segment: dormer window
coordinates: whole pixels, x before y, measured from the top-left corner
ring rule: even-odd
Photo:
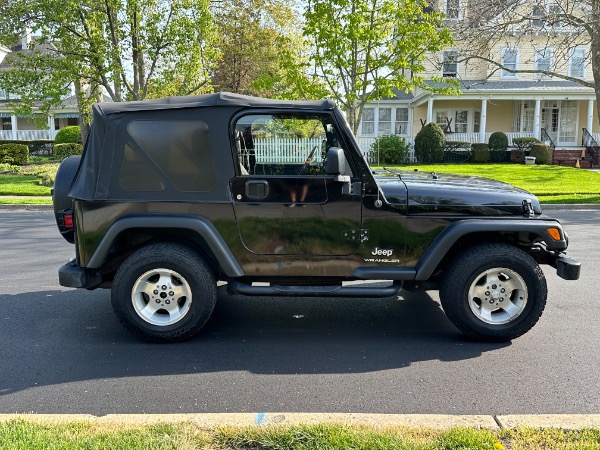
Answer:
[[[458,64],[457,60],[458,58],[458,54],[456,50],[448,50],[443,52],[442,69],[442,77],[457,77],[458,73]]]

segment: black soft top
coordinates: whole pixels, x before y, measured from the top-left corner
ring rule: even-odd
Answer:
[[[308,101],[297,101],[266,99],[229,93],[216,93],[196,96],[172,97],[145,101],[110,103],[98,103],[93,106],[93,121],[80,166],[69,194],[72,198],[89,201],[116,200],[145,200],[152,199],[166,201],[207,198],[226,200],[226,191],[221,185],[234,175],[229,127],[231,119],[234,115],[247,109],[255,109],[307,111],[331,111],[337,108],[330,100]],[[163,181],[154,191],[132,187],[122,179],[138,181],[137,185],[142,186],[144,180],[155,176]],[[188,180],[193,187],[177,188],[177,181]],[[174,168],[171,173],[164,173],[167,167]],[[192,167],[197,167],[194,183]],[[154,150],[154,156],[147,152],[149,148]],[[196,179],[206,180],[205,186]]]
[[[210,107],[227,106],[272,108],[273,109],[307,109],[330,110],[335,108],[335,104],[330,100],[302,101],[281,100],[261,98],[225,92],[219,92],[219,93],[191,96],[170,97],[158,99],[132,102],[101,103],[94,105],[95,112],[104,115],[127,112],[187,108]]]

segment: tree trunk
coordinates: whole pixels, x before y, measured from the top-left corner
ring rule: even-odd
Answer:
[[[599,126],[600,124],[600,0],[592,0],[592,10],[591,33],[591,44],[590,49],[593,78],[595,82],[596,106],[598,121]],[[591,133],[591,129],[587,131]]]

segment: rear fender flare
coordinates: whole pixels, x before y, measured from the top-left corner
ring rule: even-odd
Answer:
[[[229,277],[242,277],[244,273],[239,264],[220,234],[211,222],[207,218],[196,216],[160,216],[153,214],[151,215],[140,215],[124,217],[114,222],[102,239],[99,245],[88,263],[87,268],[97,269],[101,267],[106,261],[113,243],[121,233],[129,229],[138,228],[153,228],[158,229],[163,228],[191,230],[203,238],[218,262],[221,270]]]

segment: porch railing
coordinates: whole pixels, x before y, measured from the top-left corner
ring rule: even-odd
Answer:
[[[541,128],[540,133],[540,140],[544,143],[548,145],[554,150],[556,146],[552,138],[550,137],[545,128]]]

